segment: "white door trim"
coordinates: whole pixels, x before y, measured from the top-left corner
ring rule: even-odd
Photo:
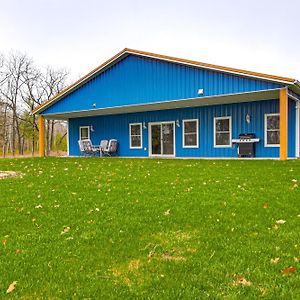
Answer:
[[[148,150],[149,148],[148,155],[150,157],[175,157],[176,155],[176,143],[175,145],[176,137],[175,139],[176,134],[176,130],[175,121],[164,121],[160,122],[149,122],[148,125]],[[154,125],[160,125],[162,126],[164,124],[172,124],[173,126],[173,155],[157,154],[152,154],[152,133],[151,126]],[[162,136],[162,132],[161,130],[161,134]]]

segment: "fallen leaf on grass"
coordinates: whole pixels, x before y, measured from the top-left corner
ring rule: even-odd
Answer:
[[[282,270],[283,275],[288,275],[295,272],[296,269],[293,267],[287,267]]]
[[[170,209],[168,209],[168,210],[164,212],[164,214],[165,216],[170,215]]]
[[[6,292],[6,293],[10,293],[14,290],[15,290],[17,283],[17,281],[13,281],[9,286]]]
[[[70,231],[70,227],[64,227],[63,231],[60,233],[63,234],[68,233]]]
[[[271,263],[273,264],[277,264],[279,262],[280,258],[279,257],[275,257],[277,258],[271,259]]]
[[[277,224],[281,225],[286,223],[286,221],[281,219],[279,220],[277,220],[276,223]]]
[[[294,262],[299,262],[299,258],[295,257],[294,258]]]
[[[261,287],[260,289],[261,295],[265,295],[268,291],[268,289],[267,288]]]
[[[247,286],[251,286],[252,283],[250,281],[246,280],[246,278],[240,275],[236,275],[235,278],[235,280],[233,284],[235,286],[240,286],[238,285]]]
[[[269,208],[269,204],[268,203],[264,203],[263,206],[264,210],[265,209]]]
[[[5,240],[2,240],[2,243],[5,247],[7,243],[7,242],[6,238]]]
[[[186,258],[182,256],[174,256],[167,254],[162,254],[162,259],[170,261],[186,261]]]

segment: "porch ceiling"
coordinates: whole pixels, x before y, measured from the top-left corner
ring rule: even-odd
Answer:
[[[52,114],[47,114],[43,116],[48,119],[65,120],[72,118],[94,116],[109,115],[140,112],[163,110],[172,109],[214,105],[247,102],[276,99],[279,99],[279,93],[280,89],[274,89],[270,90],[266,90],[251,92],[232,94],[213,96],[173,100],[140,104],[102,108],[98,108],[87,110],[68,112]]]

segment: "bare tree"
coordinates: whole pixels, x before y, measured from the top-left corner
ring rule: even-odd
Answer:
[[[68,75],[67,71],[63,69],[54,69],[49,67],[42,71],[36,67],[31,59],[25,54],[18,52],[12,52],[6,57],[0,54],[0,142],[2,142],[3,156],[9,149],[14,156],[17,148],[22,155],[26,146],[27,151],[30,147],[33,156],[35,152],[38,128],[35,115],[30,114],[32,110],[43,102],[51,99],[65,87]],[[52,150],[54,131],[55,120],[47,120],[46,124],[47,154]]]
[[[7,103],[8,107],[11,111],[12,122],[11,141],[12,153],[14,157],[16,149],[16,139],[18,142],[19,153],[22,154],[23,151],[22,146],[22,137],[20,129],[20,121],[18,117],[20,109],[22,109],[21,90],[24,84],[25,84],[24,79],[26,76],[26,74],[33,64],[31,59],[29,59],[27,55],[17,52],[11,52],[8,57],[4,62],[3,81],[1,87],[0,94],[2,99]]]
[[[63,69],[58,69],[56,70],[50,67],[48,67],[43,77],[42,83],[43,87],[43,100],[46,101],[50,100],[52,98],[57,94],[61,92],[66,86],[66,84],[69,73],[67,70]],[[55,124],[55,120],[47,120],[46,125],[46,138],[47,144],[46,151],[47,155],[49,155],[53,145],[54,128]]]

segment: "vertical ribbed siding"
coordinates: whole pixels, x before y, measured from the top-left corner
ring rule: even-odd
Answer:
[[[78,146],[79,130],[79,126],[93,125],[95,131],[91,133],[91,138],[94,144],[99,144],[101,139],[107,139],[116,138],[119,142],[120,147],[119,151],[119,155],[124,156],[148,156],[148,129],[143,129],[143,149],[129,150],[129,123],[145,122],[174,121],[179,120],[181,125],[180,127],[175,126],[176,144],[176,157],[237,157],[237,152],[236,145],[232,148],[214,148],[214,117],[228,116],[232,116],[232,138],[238,138],[239,133],[255,133],[257,137],[261,139],[256,146],[256,153],[257,157],[279,157],[279,147],[264,147],[264,117],[266,113],[276,113],[279,111],[278,100],[268,100],[262,101],[221,105],[169,110],[115,115],[84,118],[69,119],[70,149],[70,155],[79,155]],[[199,148],[192,149],[182,147],[182,119],[199,119]],[[251,117],[251,121],[249,125],[244,118],[248,112]],[[289,144],[289,149],[293,147],[295,145]],[[291,117],[291,125],[293,122]],[[292,150],[288,153],[292,154]]]
[[[248,78],[210,70],[186,66],[168,62],[132,55],[130,55],[114,65],[101,74],[94,78],[77,90],[68,95],[62,100],[45,110],[42,114],[76,111],[92,109],[95,102],[97,108],[100,108],[161,101],[199,97],[197,92],[200,87],[204,89],[204,96],[227,94],[270,89],[282,87],[281,85],[266,81]]]

